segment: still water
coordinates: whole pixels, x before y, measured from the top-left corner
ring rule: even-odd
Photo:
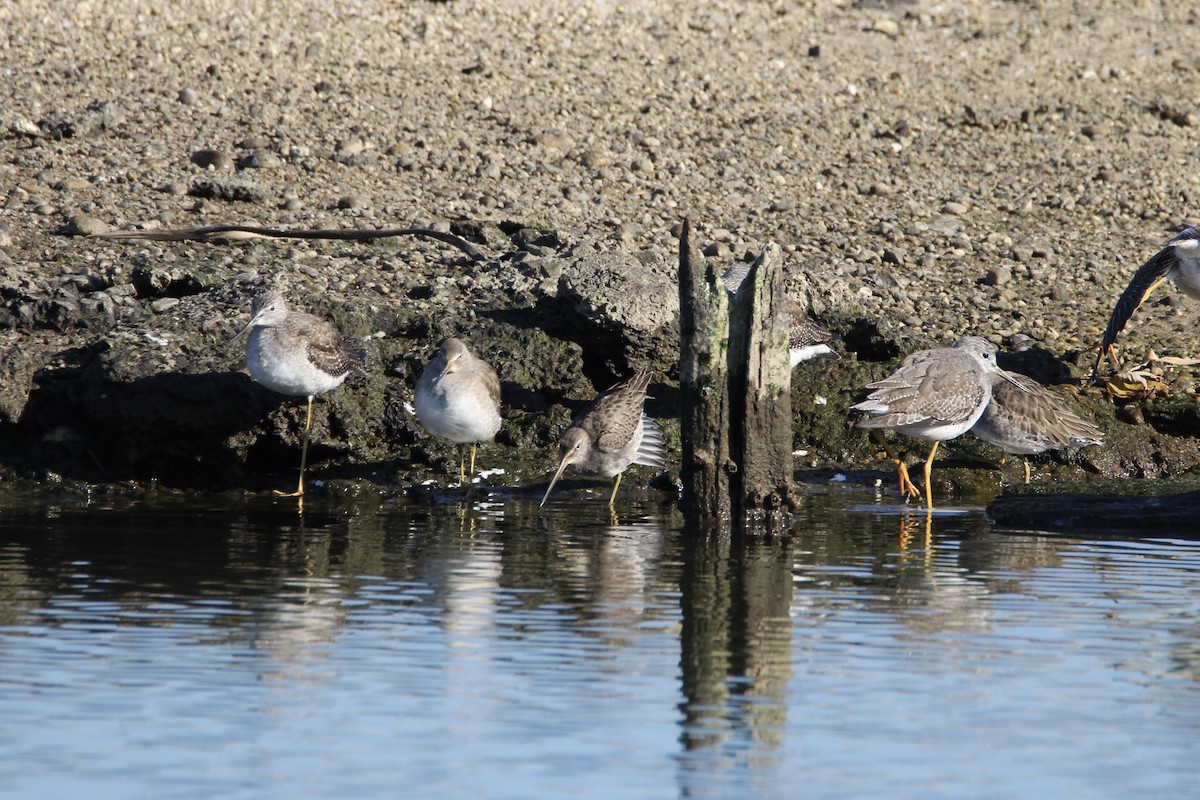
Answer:
[[[444,505],[308,503],[302,518],[287,501],[263,498],[211,501],[44,502],[0,505],[0,797],[126,798],[412,797],[417,798],[843,798],[1192,797],[1200,770],[1200,550],[1185,532],[1116,538],[1005,533],[990,528],[979,507],[933,517],[909,516],[864,490],[818,492],[807,501],[790,536],[769,542],[694,541],[672,507],[630,501],[611,520],[600,488],[594,495],[566,494],[539,510],[533,501],[486,495]]]

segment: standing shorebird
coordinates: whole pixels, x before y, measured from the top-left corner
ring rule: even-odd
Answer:
[[[872,430],[897,465],[901,491],[915,496],[917,492],[910,479],[903,461],[891,453],[878,430],[891,429],[908,435],[934,441],[924,465],[925,496],[927,508],[932,508],[931,467],[940,441],[954,438],[971,429],[982,415],[992,396],[991,376],[1000,372],[995,360],[996,346],[981,337],[964,337],[952,347],[919,351],[908,356],[891,375],[866,387],[872,390],[865,400],[850,407],[871,415],[857,420],[858,427]]]
[[[414,406],[418,419],[430,434],[448,440],[457,445],[470,444],[470,474],[474,474],[475,457],[478,443],[492,440],[501,426],[499,377],[491,366],[473,354],[463,342],[456,338],[447,338],[440,344],[439,352],[422,373],[416,386]],[[465,454],[460,452],[460,484],[466,484]]]
[[[1010,454],[1026,456],[1054,449],[1076,448],[1103,444],[1103,431],[1076,415],[1057,394],[1031,378],[1019,373],[1001,371],[992,375],[992,397],[983,413],[971,429],[971,433]],[[1030,483],[1030,468],[1028,458],[1023,458],[1025,484]]]
[[[1114,344],[1116,339],[1134,313],[1145,301],[1153,291],[1165,281],[1173,281],[1187,296],[1200,300],[1200,231],[1195,227],[1189,227],[1166,242],[1161,250],[1142,265],[1136,272],[1117,302],[1104,333],[1092,375],[1094,380],[1106,355],[1115,358]]]
[[[568,466],[578,471],[616,478],[609,504],[612,508],[623,471],[635,463],[659,469],[665,468],[665,452],[662,432],[657,423],[643,412],[643,407],[651,374],[644,370],[606,391],[575,418],[560,439],[558,466],[541,502],[543,506],[554,485]]]
[[[314,315],[290,309],[282,293],[272,291],[255,299],[252,305],[252,319],[236,336],[249,332],[246,347],[247,367],[255,380],[272,390],[290,396],[306,396],[308,401],[297,490],[292,493],[276,492],[283,496],[304,496],[304,477],[310,434],[314,397],[340,386],[352,370],[362,366],[361,355],[348,347],[337,328],[331,323]]]
[[[788,297],[784,303],[784,313],[788,322],[790,365],[793,369],[802,362],[821,355],[830,354],[837,357],[837,353],[828,344],[835,339],[834,334],[822,328],[813,322],[801,305]],[[749,272],[750,263],[742,261],[731,266],[722,274],[722,280],[730,294],[736,294]]]

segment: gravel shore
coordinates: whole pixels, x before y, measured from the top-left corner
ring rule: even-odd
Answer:
[[[1190,4],[1125,2],[604,2],[487,0],[442,2],[150,2],[65,4],[32,0],[0,8],[0,425],[15,429],[42,387],[34,376],[71,367],[70,353],[124,339],[143,349],[158,325],[200,337],[160,355],[158,371],[238,370],[237,351],[210,352],[245,320],[247,289],[283,275],[306,307],[387,336],[378,355],[390,380],[413,382],[439,334],[470,329],[485,337],[504,324],[528,338],[495,345],[492,354],[520,412],[557,410],[536,426],[507,425],[501,440],[513,447],[544,446],[590,388],[671,339],[659,317],[675,303],[670,280],[680,219],[692,219],[710,258],[731,263],[773,241],[783,247],[793,290],[819,317],[843,328],[866,322],[904,350],[978,333],[1007,346],[1019,338],[1076,364],[1099,339],[1113,303],[1138,265],[1200,213],[1200,93],[1200,10]],[[440,244],[408,239],[372,244],[115,242],[60,235],[65,230],[184,228],[233,222],[283,228],[397,228],[413,225],[463,231],[494,253],[481,265]],[[590,303],[583,258],[635,262],[647,282],[628,285],[634,335],[597,353],[540,321],[553,300],[558,318]],[[1119,342],[1127,359],[1198,353],[1197,307],[1169,286],[1138,312]],[[374,411],[393,419],[359,435],[397,439],[402,396],[372,385]],[[221,433],[239,463],[253,461],[262,430]],[[349,442],[344,451],[383,460],[385,452]],[[1175,388],[1194,387],[1187,369]],[[295,431],[292,415],[276,431]]]

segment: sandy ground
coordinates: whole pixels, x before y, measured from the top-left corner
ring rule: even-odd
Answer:
[[[971,332],[1008,344],[1017,333],[1066,356],[1095,344],[1116,298],[1135,268],[1184,225],[1198,221],[1200,122],[1200,9],[1188,3],[1108,2],[772,3],[459,0],[452,2],[193,2],[61,3],[33,0],[0,7],[0,301],[0,334],[28,337],[47,326],[44,313],[17,310],[17,300],[71,281],[118,273],[133,262],[172,264],[197,252],[167,243],[133,249],[54,235],[69,220],[85,215],[113,227],[177,227],[234,222],[296,228],[389,227],[476,218],[552,230],[562,238],[603,237],[630,250],[672,253],[679,220],[690,216],[714,256],[733,260],[774,240],[784,247],[789,270],[807,277],[815,314],[872,320],[891,336],[941,344]],[[1129,358],[1196,353],[1197,307],[1169,287],[1136,316],[1121,341]],[[335,291],[382,293],[430,281],[436,256],[405,245],[405,273],[383,275],[369,266],[338,274]],[[320,271],[330,263],[323,250],[278,246],[279,264],[263,265],[261,250],[206,253],[205,269]],[[213,178],[244,182],[248,201],[197,198],[195,184]]]

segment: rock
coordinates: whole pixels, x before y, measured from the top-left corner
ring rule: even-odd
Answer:
[[[594,245],[576,247],[559,280],[557,297],[579,335],[585,359],[605,364],[611,374],[622,375],[640,367],[656,364],[659,354],[676,350],[678,345],[678,289],[675,279],[676,261],[671,255],[617,250]]]
[[[1002,266],[989,269],[984,279],[985,285],[994,286],[1002,286],[1009,282],[1011,278],[1011,269]]]
[[[113,129],[124,121],[126,116],[124,109],[119,104],[108,101],[95,101],[80,111],[70,115],[42,120],[39,125],[52,139],[81,138],[105,133]]]
[[[235,166],[235,161],[229,154],[213,149],[201,149],[192,153],[190,157],[191,162],[202,169],[210,169],[222,171],[232,171]]]
[[[267,192],[261,185],[253,181],[239,178],[202,178],[192,182],[189,189],[189,194],[201,198],[239,202],[264,203],[267,199]]]
[[[79,214],[71,217],[62,231],[68,235],[89,236],[112,230],[112,226],[95,217],[83,214]]]

